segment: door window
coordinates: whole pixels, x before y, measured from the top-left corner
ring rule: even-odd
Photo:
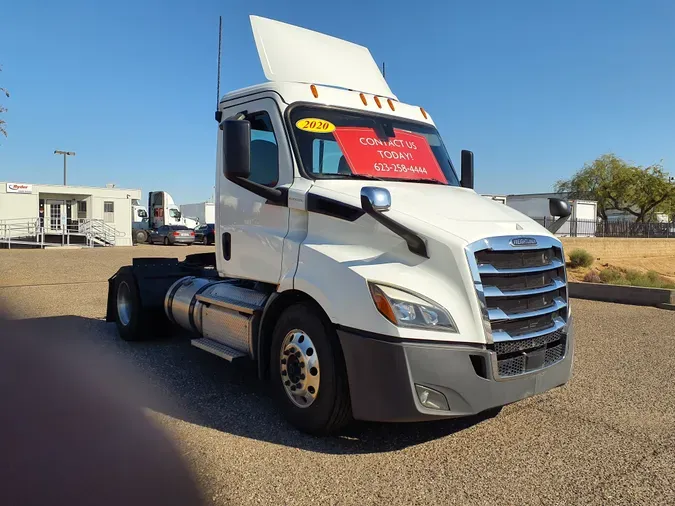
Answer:
[[[50,225],[53,230],[61,230],[61,204],[50,204]]]
[[[264,111],[249,114],[246,119],[251,122],[251,173],[249,180],[271,187],[277,186],[279,179],[279,153],[277,141],[269,114]]]
[[[114,221],[114,202],[110,201],[106,201],[105,203],[104,201],[104,222],[109,223],[113,223]]]

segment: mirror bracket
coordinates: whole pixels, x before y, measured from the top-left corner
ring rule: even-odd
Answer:
[[[382,225],[406,241],[409,251],[425,258],[429,258],[426,241],[414,231],[399,223],[384,214],[391,207],[391,197],[388,189],[377,187],[363,187],[361,190],[361,205],[366,214],[372,217]]]

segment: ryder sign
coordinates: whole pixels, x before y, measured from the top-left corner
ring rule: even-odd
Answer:
[[[405,179],[421,179],[432,180],[448,183],[425,137],[421,135],[394,128],[394,137],[385,140],[379,138],[373,128],[351,127],[337,127],[333,133],[349,166],[354,174],[369,175],[382,178]]]
[[[25,193],[29,194],[32,193],[32,184],[12,183],[6,183],[6,193]]]

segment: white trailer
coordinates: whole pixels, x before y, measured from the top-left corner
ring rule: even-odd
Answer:
[[[473,191],[473,153],[461,151],[461,171],[457,174],[430,114],[423,108],[398,101],[366,48],[298,27],[252,16],[253,33],[265,74],[271,82],[225,94],[217,105],[216,212],[215,220],[216,252],[190,255],[182,263],[175,259],[136,259],[109,279],[107,321],[114,322],[122,339],[139,340],[171,323],[187,329],[193,346],[228,360],[255,360],[260,379],[271,383],[271,392],[287,419],[305,432],[323,434],[337,430],[352,419],[383,422],[432,420],[499,411],[501,406],[565,385],[571,378],[574,342],[562,243],[551,232],[510,207],[485,198]],[[570,213],[564,201],[549,200],[551,214],[561,217],[550,229],[558,228]]]
[[[216,207],[214,202],[200,202],[202,203],[186,204],[180,204],[180,210],[184,217],[197,220],[199,225],[215,224],[215,211]]]
[[[555,233],[559,236],[595,237],[597,228],[597,202],[589,200],[573,200],[567,200],[571,212],[570,219]],[[560,198],[559,194],[549,193],[549,194],[507,195],[506,200],[506,205],[541,223],[551,223],[555,218],[551,216],[549,209],[549,198]]]

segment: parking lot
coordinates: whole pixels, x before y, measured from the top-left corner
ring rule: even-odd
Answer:
[[[104,322],[107,278],[134,256],[178,256],[212,249],[200,246],[184,247],[141,246],[129,248],[35,251],[0,251],[0,295],[14,317],[47,323],[53,338],[80,339],[138,371],[148,390],[168,401],[151,405],[151,417],[172,435],[194,471],[207,499],[216,504],[463,504],[551,504],[675,504],[675,482],[675,312],[579,300],[571,301],[577,329],[574,378],[568,386],[505,408],[496,418],[400,425],[355,424],[339,437],[315,438],[298,433],[278,415],[251,365],[233,365],[190,346],[189,341],[176,338],[156,342],[126,343],[117,338],[115,326]]]

